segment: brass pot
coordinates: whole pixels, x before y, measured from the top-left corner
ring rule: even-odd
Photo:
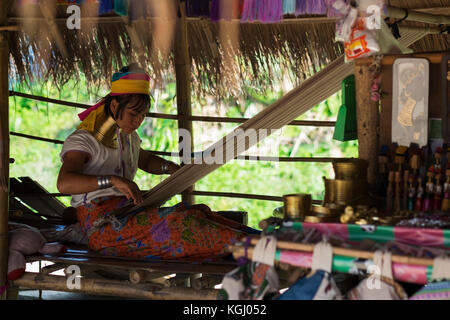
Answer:
[[[325,189],[324,199],[322,205],[326,205],[330,203],[334,203],[335,201],[335,185],[334,180],[328,179],[325,177],[323,177],[323,178]]]
[[[366,180],[346,180],[334,179],[335,191],[334,189],[335,197],[335,201],[337,204],[348,205],[359,203],[363,199],[367,197],[368,193],[368,188]]]
[[[367,175],[368,161],[361,159],[349,159],[345,160],[333,161],[333,167],[335,174],[335,179],[342,180],[363,180],[367,179]]]
[[[284,208],[284,215],[285,219],[290,220],[294,220],[303,221],[304,217],[309,213],[311,209],[312,199],[310,194],[291,194],[283,196]]]

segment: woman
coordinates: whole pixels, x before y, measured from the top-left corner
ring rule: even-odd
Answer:
[[[146,208],[142,211],[119,220],[110,213],[120,208],[131,198],[135,205],[142,202],[141,192],[133,179],[138,168],[152,174],[172,174],[180,167],[176,164],[158,157],[140,148],[140,140],[136,130],[141,124],[149,110],[150,105],[149,90],[149,76],[134,64],[122,69],[113,75],[110,94],[97,104],[79,115],[82,122],[75,131],[66,139],[61,152],[61,159],[63,163],[58,176],[57,187],[60,192],[73,195],[71,203],[76,209],[78,221],[89,236],[89,248],[102,254],[140,258],[160,258],[164,259],[179,258],[210,258],[224,256],[228,245],[244,235],[244,226],[220,217],[204,205],[189,206],[183,203],[167,208]]]

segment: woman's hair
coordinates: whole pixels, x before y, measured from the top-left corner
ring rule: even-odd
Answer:
[[[145,110],[150,104],[150,96],[146,94],[125,94],[121,95],[116,95],[114,96],[108,95],[104,97],[105,101],[105,112],[114,119],[122,119],[123,111],[130,103],[134,103],[129,108],[135,112],[139,113]],[[135,63],[133,63],[128,66],[122,68],[119,72],[146,72]],[[118,107],[115,115],[111,110],[110,106],[113,99],[115,99],[118,103]]]

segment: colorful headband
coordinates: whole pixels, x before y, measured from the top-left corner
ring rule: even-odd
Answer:
[[[150,77],[144,71],[130,72],[119,72],[114,73],[112,79],[110,96],[114,96],[126,94],[149,94],[150,88]],[[103,98],[99,103],[78,114],[81,121],[87,118],[90,113],[98,108],[105,103]]]
[[[104,111],[105,105],[105,97],[98,103],[77,115],[82,122],[77,128],[86,130],[92,133],[95,138],[104,145],[111,148],[117,148],[116,133],[114,129],[115,127],[115,120],[110,116],[106,115]],[[120,72],[114,73],[112,80],[110,96],[114,96],[126,94],[144,94],[149,95],[150,83],[150,77],[144,72],[122,72],[123,68]]]

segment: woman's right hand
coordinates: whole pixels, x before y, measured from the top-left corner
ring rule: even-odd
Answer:
[[[128,199],[133,199],[134,204],[137,205],[141,203],[142,203],[142,195],[140,190],[136,183],[132,181],[122,177],[116,176],[112,176],[111,178],[111,182],[113,186],[123,193],[127,198]]]

